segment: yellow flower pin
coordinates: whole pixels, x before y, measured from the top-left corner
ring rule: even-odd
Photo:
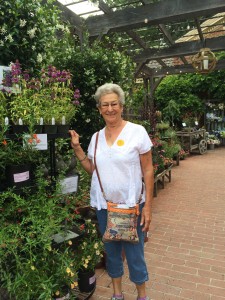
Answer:
[[[117,143],[118,146],[123,146],[124,144],[124,140],[118,140]]]

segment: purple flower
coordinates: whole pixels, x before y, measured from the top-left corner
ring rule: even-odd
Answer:
[[[18,83],[19,81],[19,79],[15,77],[16,78],[12,78],[12,83]]]
[[[77,100],[74,100],[72,103],[75,105],[79,105],[81,103]]]
[[[79,89],[76,89],[74,93],[74,97],[75,99],[79,99],[80,97],[80,93]]]

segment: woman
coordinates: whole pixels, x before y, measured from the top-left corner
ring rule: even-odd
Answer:
[[[122,292],[122,282],[123,268],[122,249],[124,249],[129,270],[130,280],[136,284],[138,295],[138,300],[145,300],[149,299],[146,294],[145,282],[148,280],[148,274],[144,257],[144,238],[147,231],[148,233],[151,220],[151,204],[153,196],[153,172],[151,148],[152,144],[150,139],[146,131],[142,126],[123,120],[122,116],[123,106],[125,102],[124,92],[118,84],[106,83],[98,88],[95,94],[98,110],[104,119],[106,126],[100,130],[96,155],[96,159],[99,173],[103,188],[107,198],[116,203],[125,203],[130,206],[134,206],[138,200],[142,189],[142,177],[144,180],[144,191],[142,200],[140,206],[141,213],[138,220],[138,226],[139,244],[134,244],[127,242],[109,242],[105,243],[106,259],[106,263],[108,274],[112,279],[114,292],[111,300],[119,300],[124,299]],[[107,218],[107,206],[106,201],[103,196],[101,190],[94,166],[94,153],[96,132],[92,137],[88,150],[88,155],[85,154],[79,142],[79,135],[73,130],[71,130],[71,144],[77,157],[80,161],[83,167],[92,177],[90,196],[91,196],[91,206],[95,207],[102,236],[106,228]]]

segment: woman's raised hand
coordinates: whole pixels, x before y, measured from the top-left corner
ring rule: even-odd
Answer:
[[[74,149],[79,147],[80,145],[79,140],[79,136],[76,132],[75,130],[69,130],[69,132],[71,136],[71,147]]]

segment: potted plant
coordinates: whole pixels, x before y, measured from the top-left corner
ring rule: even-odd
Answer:
[[[42,178],[41,174],[37,171],[35,188],[28,188],[24,193],[19,195],[10,190],[5,191],[1,193],[0,202],[0,219],[2,226],[0,233],[0,269],[1,287],[5,289],[13,299],[14,295],[17,299],[37,299],[42,300],[51,299],[55,299],[67,296],[70,289],[77,285],[77,271],[72,239],[62,241],[60,248],[55,248],[53,242],[53,238],[55,234],[59,234],[64,235],[66,227],[70,227],[77,223],[79,216],[75,212],[75,203],[67,200],[67,196],[61,194],[60,186],[57,181],[55,188],[53,190],[49,181]]]
[[[189,151],[188,150],[186,151],[183,149],[182,148],[179,152],[179,156],[181,160],[183,160],[189,155]]]
[[[75,254],[75,259],[77,263],[78,275],[78,285],[81,292],[90,292],[94,289],[96,285],[95,270],[96,265],[100,262],[103,256],[103,243],[96,224],[93,220],[87,218],[81,228],[83,232],[83,236]]]
[[[212,134],[208,134],[207,139],[207,143],[209,150],[214,150],[215,146],[215,145],[219,145],[220,144],[220,140],[219,139],[216,135]]]
[[[74,89],[71,83],[71,73],[65,70],[61,71],[57,69],[53,66],[49,66],[47,70],[43,69],[39,72],[39,76],[31,77],[27,71],[23,71],[18,61],[14,64],[12,64],[11,81],[7,80],[8,84],[13,88],[13,92],[9,93],[10,99],[10,104],[9,109],[11,121],[15,124],[23,125],[27,125],[32,128],[37,125],[45,124],[46,125],[69,125],[71,121],[75,116],[78,109],[80,93],[78,88]]]
[[[4,182],[7,187],[12,187],[14,186],[19,189],[23,187],[31,184],[33,179],[33,171],[35,167],[41,159],[41,154],[35,147],[36,144],[40,142],[36,134],[28,135],[27,137],[23,136],[17,136],[12,139],[8,138],[3,131],[0,135],[0,152],[1,160],[0,165],[1,175],[1,181]]]

